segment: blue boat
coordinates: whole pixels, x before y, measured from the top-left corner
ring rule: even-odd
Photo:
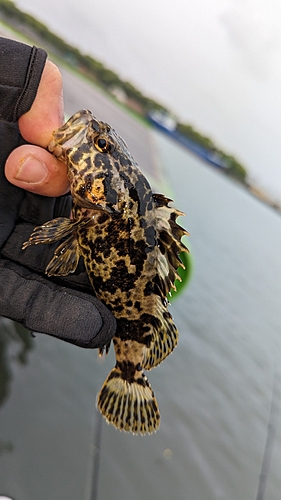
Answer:
[[[187,148],[205,161],[214,166],[221,169],[227,169],[227,164],[221,154],[214,149],[207,149],[180,133],[177,129],[177,123],[173,116],[166,112],[158,110],[153,110],[147,114],[147,118],[150,123],[163,132],[171,137],[178,142],[183,146]]]

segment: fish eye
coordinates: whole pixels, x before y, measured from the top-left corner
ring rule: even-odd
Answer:
[[[97,149],[101,152],[105,153],[111,151],[112,147],[109,141],[104,138],[98,137],[96,138],[95,139],[95,145]]]

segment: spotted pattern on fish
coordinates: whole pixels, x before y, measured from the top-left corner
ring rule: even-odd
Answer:
[[[92,286],[96,295],[113,313],[117,321],[117,330],[113,340],[116,357],[116,365],[107,377],[97,398],[97,406],[107,421],[120,429],[138,434],[152,433],[158,429],[160,422],[160,414],[155,396],[143,370],[150,370],[163,361],[174,350],[178,340],[178,331],[168,310],[167,294],[174,286],[175,280],[180,278],[176,270],[179,266],[184,267],[178,254],[189,251],[181,241],[182,236],[188,234],[176,221],[177,217],[184,214],[169,205],[170,200],[163,195],[153,193],[149,184],[131,155],[125,143],[110,125],[98,120],[90,111],[85,110],[77,113],[64,125],[54,133],[48,149],[61,160],[66,162],[73,201],[72,218],[61,217],[48,222],[34,230],[24,248],[34,244],[60,242],[46,270],[47,275],[66,275],[76,270],[78,259],[82,256]]]

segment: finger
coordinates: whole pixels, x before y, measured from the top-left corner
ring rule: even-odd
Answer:
[[[61,74],[57,66],[50,61],[47,61],[43,71],[39,86],[37,92],[36,97],[30,110],[19,118],[18,123],[21,134],[27,142],[41,146],[45,148],[51,140],[51,136],[53,131],[62,125],[63,121],[63,102],[62,79]]]
[[[10,155],[7,160],[5,168],[5,174],[8,180],[13,184],[21,188],[40,195],[57,197],[63,195],[69,190],[69,186],[67,176],[66,165],[58,160],[51,154],[42,148],[30,145],[24,145],[15,149]]]

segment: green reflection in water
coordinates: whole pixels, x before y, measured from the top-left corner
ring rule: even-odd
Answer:
[[[171,290],[167,297],[169,301],[175,300],[184,289],[189,282],[192,276],[193,268],[193,263],[192,254],[183,252],[180,255],[180,257],[185,267],[186,268],[179,267],[177,271],[182,281],[177,280],[175,281],[176,291]]]
[[[12,373],[12,363],[16,362],[22,365],[26,364],[28,361],[28,351],[33,348],[33,340],[30,331],[26,330],[23,326],[8,319],[0,317],[0,406],[2,405],[9,395],[11,389]]]
[[[33,340],[30,331],[27,330],[22,326],[6,318],[0,317],[0,408],[7,400],[11,391],[13,372],[12,366],[15,362],[23,365],[28,363],[28,353],[33,347]],[[13,444],[10,440],[4,439],[0,437],[0,456],[6,453],[12,453],[14,448]]]

